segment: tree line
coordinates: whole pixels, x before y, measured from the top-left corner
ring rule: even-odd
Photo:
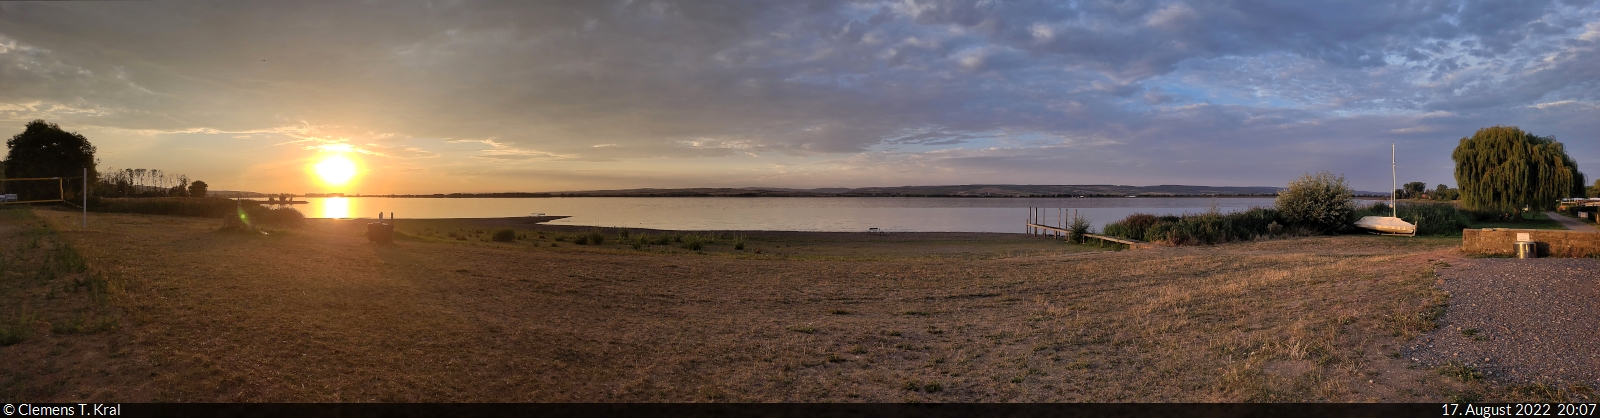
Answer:
[[[1458,189],[1452,188],[1444,184],[1438,184],[1436,188],[1430,190],[1424,182],[1410,182],[1403,185],[1401,189],[1396,189],[1394,192],[1396,199],[1421,199],[1439,201],[1453,201],[1459,199],[1460,193]]]
[[[209,186],[203,181],[191,181],[186,175],[168,173],[158,169],[109,169],[101,175],[92,191],[95,195],[107,197],[205,197]]]
[[[61,129],[58,125],[41,120],[34,120],[26,124],[23,132],[13,136],[6,141],[8,151],[4,160],[0,162],[0,179],[45,178],[63,178],[58,182],[0,182],[0,191],[21,195],[20,200],[35,200],[60,198],[69,201],[75,201],[83,196],[85,169],[88,177],[87,183],[92,184],[91,196],[107,197],[206,196],[208,185],[202,181],[191,181],[186,175],[169,173],[153,169],[132,169],[110,170],[103,173],[97,169],[96,148],[82,135]]]

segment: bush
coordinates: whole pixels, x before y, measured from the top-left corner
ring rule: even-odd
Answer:
[[[301,212],[291,207],[269,208],[258,205],[244,205],[244,212],[250,224],[254,226],[297,227],[304,226],[305,218]]]
[[[596,245],[602,245],[606,239],[605,235],[598,230],[592,230],[585,235],[587,238],[589,243]]]
[[[679,237],[682,248],[697,251],[701,250],[704,245],[714,243],[715,239],[713,236],[694,234],[688,234]]]
[[[1338,232],[1347,228],[1354,221],[1355,207],[1352,200],[1353,192],[1346,183],[1344,177],[1324,171],[1313,174],[1307,174],[1288,184],[1287,188],[1279,192],[1276,202],[1278,211],[1287,223],[1322,232]]]
[[[515,231],[508,229],[502,229],[495,232],[492,237],[492,241],[503,242],[510,242],[516,240],[516,235]]]
[[[1068,226],[1068,238],[1070,242],[1079,243],[1085,242],[1085,236],[1091,232],[1090,229],[1091,223],[1087,218],[1080,214],[1075,214]]]

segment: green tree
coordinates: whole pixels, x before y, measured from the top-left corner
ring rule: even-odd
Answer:
[[[1406,193],[1407,198],[1416,198],[1427,192],[1426,184],[1422,182],[1409,182],[1402,186]]]
[[[1336,232],[1348,226],[1352,220],[1355,209],[1352,199],[1354,193],[1347,184],[1344,177],[1323,171],[1315,174],[1306,174],[1288,184],[1287,188],[1279,192],[1276,202],[1276,206],[1283,218],[1290,223],[1304,226],[1324,232]]]
[[[1592,198],[1596,197],[1600,197],[1600,179],[1597,179],[1594,184],[1594,186],[1588,187],[1586,195]]]
[[[90,183],[96,182],[95,147],[81,135],[64,131],[57,125],[41,120],[35,120],[28,123],[23,132],[12,137],[6,143],[9,149],[4,166],[5,178],[81,177],[87,167]],[[20,197],[23,201],[57,196],[62,190],[55,184],[43,184],[39,182],[27,182],[11,185],[9,193],[26,194]],[[61,184],[66,194],[63,198],[71,200],[82,192],[82,181],[68,181]]]
[[[193,197],[207,197],[208,185],[203,181],[198,181],[198,180],[189,184],[188,189],[188,196]]]
[[[1451,201],[1456,200],[1459,196],[1459,191],[1440,183],[1435,190],[1429,193],[1431,199],[1438,201]]]
[[[1573,196],[1581,191],[1585,176],[1578,171],[1575,161],[1565,153],[1563,145],[1552,137],[1539,137],[1515,127],[1495,126],[1478,130],[1473,136],[1462,138],[1451,156],[1456,163],[1455,176],[1460,189],[1462,204],[1469,209],[1498,211],[1520,215],[1524,208],[1538,211],[1552,209],[1559,199]]]

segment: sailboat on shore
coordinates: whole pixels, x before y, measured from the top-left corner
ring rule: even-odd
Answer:
[[[1355,222],[1355,226],[1367,230],[1372,233],[1382,235],[1415,236],[1417,229],[1417,225],[1409,223],[1397,217],[1397,207],[1395,203],[1395,194],[1394,190],[1398,190],[1394,158],[1394,145],[1391,143],[1391,170],[1393,186],[1391,190],[1391,200],[1390,205],[1393,215],[1389,217],[1367,216],[1361,218]]]

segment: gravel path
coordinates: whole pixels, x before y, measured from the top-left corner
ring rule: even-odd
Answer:
[[[1450,293],[1449,307],[1440,321],[1440,328],[1416,341],[1404,354],[1414,361],[1429,366],[1442,366],[1455,361],[1470,366],[1491,378],[1519,383],[1554,383],[1600,385],[1600,310],[1600,259],[1468,259],[1454,260],[1454,266],[1438,268],[1442,289]]]
[[[1551,219],[1559,223],[1568,230],[1587,232],[1600,232],[1600,230],[1591,225],[1587,224],[1580,220],[1565,216],[1555,212],[1546,212],[1547,216]]]

